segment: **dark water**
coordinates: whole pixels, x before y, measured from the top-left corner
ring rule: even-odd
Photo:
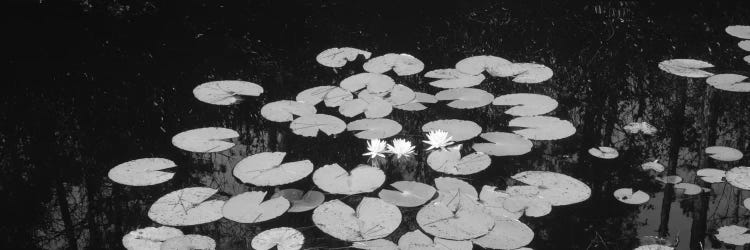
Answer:
[[[671,75],[656,68],[661,60],[692,57],[718,65],[712,72],[749,73],[736,39],[723,32],[727,25],[750,24],[750,3],[743,1],[684,2],[678,5],[599,1],[489,1],[442,3],[394,1],[166,1],[74,1],[14,1],[4,4],[5,73],[0,138],[0,195],[4,209],[0,244],[6,249],[121,249],[121,236],[135,229],[155,225],[146,215],[150,204],[165,193],[185,187],[204,186],[219,188],[225,197],[249,190],[269,190],[240,184],[230,173],[234,164],[246,156],[265,151],[287,151],[287,160],[310,159],[317,167],[335,162],[348,168],[364,162],[365,143],[348,132],[332,137],[303,138],[290,133],[287,124],[268,122],[259,115],[260,106],[271,101],[294,98],[297,92],[317,85],[337,85],[340,80],[361,70],[361,59],[335,72],[313,60],[324,48],[349,46],[367,50],[377,55],[393,52],[412,54],[424,62],[427,70],[452,67],[458,60],[474,55],[493,55],[519,62],[534,62],[550,66],[556,75],[544,84],[527,85],[491,78],[478,87],[497,95],[525,92],[549,95],[561,104],[551,115],[571,121],[578,129],[575,135],[558,141],[535,141],[532,153],[513,157],[492,157],[492,167],[468,178],[475,187],[511,185],[509,176],[525,170],[544,170],[564,173],[582,180],[594,190],[591,198],[579,204],[554,208],[549,216],[521,219],[536,232],[531,249],[634,249],[642,236],[679,237],[679,249],[742,249],[723,245],[711,236],[722,225],[748,226],[748,212],[741,204],[747,194],[725,184],[708,184],[695,177],[696,169],[711,167],[727,169],[749,163],[747,159],[724,164],[707,158],[702,149],[714,145],[732,146],[747,154],[750,108],[747,94],[717,91],[700,79],[693,80]],[[186,233],[204,234],[216,240],[220,249],[250,249],[249,242],[257,232],[280,226],[296,227],[307,237],[305,248],[332,248],[348,246],[314,228],[309,212],[255,224],[240,224],[225,220],[181,229]],[[405,126],[400,136],[415,142],[423,140],[419,127],[428,121],[451,118],[476,121],[486,131],[508,131],[509,116],[493,105],[467,111],[450,109],[440,102],[421,112],[394,111],[389,117]],[[174,180],[150,187],[126,187],[106,178],[107,170],[120,163],[143,157],[165,157],[178,163]],[[228,127],[241,133],[237,146],[219,154],[190,154],[171,146],[170,138],[183,130],[212,126]],[[191,90],[201,82],[235,79],[260,83],[267,92],[233,106],[213,106],[195,100]],[[681,175],[685,181],[713,189],[704,195],[685,196],[656,181],[653,175],[638,169],[639,164],[659,158],[669,173]],[[394,167],[388,168],[389,182],[406,176],[428,183],[440,174],[427,168],[420,153],[408,174]],[[613,198],[612,191],[624,187],[638,188],[652,194],[651,202],[638,206],[622,204]],[[646,121],[661,129],[655,136],[626,135],[621,127],[631,121]],[[585,151],[599,145],[615,146],[621,153],[616,161],[592,159]],[[397,81],[421,92],[437,93],[421,76],[399,77]],[[418,228],[413,218],[417,210],[403,209],[405,221],[388,239]],[[314,188],[310,178],[284,187]],[[336,114],[334,109],[318,109],[320,113]]]

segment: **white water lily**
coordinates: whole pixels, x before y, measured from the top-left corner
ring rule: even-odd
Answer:
[[[440,148],[441,149],[445,149],[445,147],[454,143],[452,140],[453,139],[450,135],[449,137],[447,132],[442,130],[432,130],[434,131],[430,131],[427,135],[428,141],[422,141],[430,145],[430,147],[426,149],[428,150]]]
[[[362,154],[365,155],[369,155],[371,159],[379,156],[381,157],[385,157],[384,152],[385,154],[386,148],[386,142],[379,139],[371,139],[366,143],[368,144],[367,148],[369,152]]]
[[[415,152],[413,151],[415,147],[411,144],[411,142],[404,139],[394,139],[392,145],[387,145],[388,150],[387,151],[396,155],[396,158],[400,158],[403,156],[408,157],[410,156]]]

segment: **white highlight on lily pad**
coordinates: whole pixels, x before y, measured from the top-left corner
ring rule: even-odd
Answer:
[[[340,83],[340,87],[351,92],[355,92],[365,88],[370,91],[374,93],[380,93],[390,91],[395,85],[395,81],[389,76],[377,73],[360,73],[348,77],[344,79]]]
[[[357,249],[376,250],[399,250],[398,246],[394,243],[388,240],[382,239],[378,239],[374,240],[366,241],[353,242],[351,246],[352,247]]]
[[[735,161],[739,160],[743,157],[743,153],[736,149],[730,147],[720,146],[710,146],[705,149],[705,153],[709,154],[709,158],[710,157],[716,160],[723,161]]]
[[[215,194],[219,190],[205,187],[190,187],[171,192],[163,196],[152,204],[148,212],[148,217],[155,222],[165,225],[176,226],[185,226],[202,224],[212,222],[220,219],[223,217],[221,209],[225,202],[221,200],[206,200]]]
[[[494,67],[488,70],[489,74],[496,77],[514,77],[511,81],[518,83],[534,84],[543,82],[549,79],[553,76],[553,71],[548,67],[542,64],[528,63],[513,63],[511,64],[507,64]]]
[[[641,164],[641,168],[644,170],[652,170],[658,173],[663,172],[665,168],[662,164],[658,163],[658,159],[652,162],[648,162]]]
[[[324,194],[318,191],[311,190],[306,192],[298,189],[286,189],[280,190],[273,194],[271,198],[283,197],[289,201],[291,205],[287,212],[303,212],[311,210],[315,208],[324,202],[325,198]]]
[[[291,183],[299,180],[309,175],[313,170],[313,163],[308,160],[283,163],[282,162],[287,153],[283,152],[264,152],[246,157],[236,164],[233,170],[233,175],[239,179],[244,183],[248,183],[258,186],[276,186]]]
[[[397,134],[402,130],[402,126],[397,122],[389,119],[381,118],[367,118],[353,121],[346,125],[346,129],[350,131],[362,131],[355,133],[355,136],[362,139],[380,139],[389,137],[393,136]]]
[[[346,129],[346,123],[340,119],[334,116],[323,114],[313,114],[300,117],[294,120],[290,123],[290,127],[293,133],[307,137],[313,137],[317,136],[319,131],[329,135],[339,134]]]
[[[655,179],[660,182],[667,184],[676,184],[682,182],[682,177],[674,175],[670,175],[670,176],[661,177],[661,176],[656,177]]]
[[[112,168],[108,173],[108,177],[115,182],[125,185],[136,186],[145,186],[159,184],[167,181],[173,178],[174,173],[160,171],[162,170],[171,168],[176,166],[175,163],[170,160],[162,158],[142,158],[120,164]]]
[[[176,135],[172,138],[172,144],[178,148],[188,151],[200,153],[218,152],[226,150],[234,146],[235,144],[231,142],[225,141],[226,140],[239,137],[239,133],[231,129],[215,127],[207,127],[205,128],[201,128],[184,131]]]
[[[421,128],[423,132],[428,132],[440,130],[447,132],[450,137],[452,137],[452,141],[456,141],[456,142],[468,140],[474,138],[482,132],[482,128],[476,123],[472,121],[465,120],[451,119],[447,119],[443,120],[438,120],[429,122],[425,124]]]
[[[241,223],[256,223],[266,221],[280,216],[287,211],[290,206],[290,202],[282,197],[273,198],[267,201],[263,201],[267,193],[264,191],[252,191],[242,193],[231,198],[225,203],[222,209],[223,216],[230,220]]]
[[[516,130],[512,132],[533,140],[556,140],[565,138],[575,134],[576,130],[572,123],[566,120],[560,120],[559,118],[547,116],[533,116],[531,117],[518,117],[511,120],[508,125],[512,127],[524,127],[525,129]]]
[[[364,197],[357,207],[356,211],[341,201],[339,200],[332,200],[324,203],[316,208],[313,213],[312,218],[316,226],[322,231],[338,239],[346,241],[364,241],[382,238],[393,232],[400,224],[402,220],[402,216],[400,210],[396,206],[377,198]]]
[[[452,101],[447,104],[449,107],[461,109],[470,109],[482,107],[492,103],[494,96],[488,92],[480,89],[470,88],[456,88],[454,89],[449,89],[438,92],[435,96],[438,100],[443,101]]]
[[[456,64],[455,67],[458,71],[471,75],[478,75],[495,67],[511,64],[511,62],[501,57],[484,55],[474,56],[463,59]]]
[[[377,73],[384,73],[392,69],[397,75],[401,76],[417,74],[423,70],[425,66],[423,62],[411,55],[407,54],[401,54],[389,53],[384,55],[373,58],[369,60],[363,65],[363,69],[368,72]]]
[[[161,246],[161,250],[215,250],[216,246],[215,240],[207,236],[192,234],[187,235],[171,238],[165,241]]]
[[[394,108],[402,110],[411,111],[420,111],[428,108],[422,103],[436,103],[438,102],[437,98],[433,95],[420,92],[415,92],[415,99],[408,103],[400,105],[394,105]]]
[[[736,92],[750,92],[750,81],[747,76],[742,75],[734,74],[717,74],[706,79],[706,83],[714,87],[725,91]]]
[[[260,111],[262,116],[266,119],[275,122],[288,122],[294,120],[294,116],[303,116],[315,114],[317,111],[313,104],[309,104],[296,101],[284,100],[280,100],[274,102],[268,103],[263,106]]]
[[[435,87],[442,88],[463,88],[475,86],[480,84],[486,77],[482,74],[473,75],[464,73],[456,69],[438,69],[426,73],[424,76],[428,78],[440,79],[429,83],[431,85]]]
[[[313,181],[319,188],[329,193],[336,194],[345,194],[349,195],[354,194],[372,192],[381,186],[385,180],[385,175],[383,171],[378,168],[367,165],[360,165],[349,171],[347,171],[335,163],[334,164],[326,165],[316,170],[313,175]]]
[[[183,232],[180,230],[172,227],[163,226],[159,227],[148,227],[131,231],[122,238],[122,242],[124,247],[129,250],[160,250],[163,242],[171,238],[183,236]]]
[[[415,207],[423,205],[433,197],[436,191],[436,189],[429,185],[423,183],[411,181],[399,181],[391,184],[397,191],[387,189],[383,189],[379,192],[378,196],[385,201],[400,207]]]
[[[750,234],[747,234],[748,228],[743,227],[735,225],[728,226],[723,226],[717,229],[718,233],[714,235],[720,241],[728,244],[737,245],[742,246],[740,245],[750,244]]]
[[[590,148],[588,151],[592,156],[603,159],[612,159],[616,158],[620,155],[619,154],[617,150],[613,148],[604,146],[599,146],[601,147]]]
[[[658,130],[655,126],[654,126],[646,122],[631,122],[623,127],[623,129],[627,132],[631,134],[642,133],[648,135],[652,135],[659,131]]]
[[[494,99],[492,103],[493,105],[514,106],[505,111],[505,114],[516,116],[533,116],[545,114],[551,112],[558,106],[558,102],[550,97],[545,95],[526,93],[518,93],[514,94],[509,94],[500,96]]]
[[[618,201],[628,204],[636,205],[645,203],[649,201],[650,197],[647,193],[639,190],[635,192],[630,188],[623,188],[616,190],[613,194]]]
[[[494,249],[516,249],[528,245],[533,240],[534,232],[525,224],[517,220],[508,218],[509,219],[504,219],[496,220],[493,228],[489,232],[489,233],[481,237],[472,240],[473,243],[485,248]]]
[[[472,148],[476,151],[495,156],[513,156],[526,154],[531,151],[533,144],[531,141],[517,134],[501,132],[489,132],[480,134],[480,137],[490,142],[491,143],[473,143]]]
[[[294,228],[283,227],[266,230],[254,236],[251,242],[251,248],[258,250],[268,250],[275,247],[279,250],[297,250],[302,248],[305,238],[303,234]]]
[[[559,206],[573,204],[587,200],[591,195],[591,189],[584,183],[570,176],[554,172],[540,171],[525,171],[512,176],[512,178],[528,185],[535,186],[539,189],[539,196],[548,201],[554,206]]]
[[[713,65],[707,62],[702,61],[693,59],[672,59],[660,62],[658,66],[661,70],[679,76],[693,78],[703,78],[712,76],[715,74],[702,70],[702,69],[715,67]]]
[[[724,182],[724,179],[726,175],[726,171],[725,170],[710,168],[705,168],[697,171],[696,173],[703,181],[711,183],[719,183]]]
[[[433,239],[430,238],[419,230],[415,230],[404,234],[399,238],[398,244],[399,250],[471,250],[473,246],[470,241],[458,241],[442,239],[437,237]]]
[[[739,166],[733,168],[726,172],[726,176],[725,177],[727,182],[733,186],[742,189],[746,190],[750,190],[750,167],[743,166]]]
[[[323,51],[316,56],[316,61],[324,66],[335,68],[343,67],[348,62],[354,61],[361,54],[365,59],[369,59],[371,56],[370,52],[354,48],[346,47],[341,48],[333,48],[327,49]]]
[[[725,31],[730,35],[743,39],[750,39],[750,26],[742,25],[733,25],[725,28]]]
[[[315,105],[323,101],[327,107],[337,107],[345,101],[352,100],[354,95],[348,91],[336,86],[324,85],[326,86],[319,86],[310,88],[303,91],[298,94],[295,99],[298,102],[307,103],[305,104]]]
[[[430,153],[427,158],[427,163],[433,170],[444,173],[455,175],[467,175],[477,173],[487,168],[491,163],[490,157],[486,154],[479,152],[477,152],[461,157],[460,150],[460,144],[459,146],[447,148],[444,150],[437,150]]]
[[[679,184],[675,184],[674,188],[677,189],[682,189],[684,194],[687,195],[695,195],[699,194],[704,191],[703,190],[700,186],[690,183],[677,183]]]
[[[227,81],[217,81],[207,82],[197,86],[193,90],[193,95],[199,100],[206,103],[217,105],[231,105],[242,99],[237,96],[258,96],[263,93],[263,88],[259,85],[254,83],[243,81],[225,80]]]

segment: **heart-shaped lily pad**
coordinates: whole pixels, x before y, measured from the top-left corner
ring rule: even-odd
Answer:
[[[354,194],[371,192],[380,187],[385,180],[385,175],[383,171],[378,168],[367,165],[360,165],[349,171],[348,171],[335,164],[326,165],[316,170],[313,175],[313,180],[316,185],[323,190],[329,193],[336,194]]]
[[[254,83],[243,81],[236,81],[229,80],[225,81],[217,81],[207,82],[200,85],[193,89],[194,96],[199,100],[206,103],[217,105],[230,105],[235,103],[242,99],[238,96],[258,96],[263,93],[263,88],[259,85]]]
[[[319,131],[329,135],[337,134],[343,132],[346,127],[346,123],[340,119],[331,115],[321,114],[313,114],[300,117],[291,122],[290,127],[293,133],[307,137],[316,137]]]
[[[323,51],[316,56],[316,61],[322,65],[329,67],[336,68],[343,67],[347,62],[354,61],[361,54],[365,59],[369,59],[371,56],[370,52],[354,48],[346,47],[340,48],[333,48],[327,49]]]
[[[276,122],[286,122],[294,120],[294,116],[303,116],[315,114],[317,111],[313,104],[309,104],[296,101],[285,100],[277,101],[265,104],[261,109],[261,115],[268,120]]]
[[[309,175],[313,170],[313,164],[309,160],[305,160],[281,164],[286,154],[285,152],[264,152],[244,158],[236,164],[233,170],[233,175],[245,183],[249,183],[258,186],[273,186],[291,183],[301,179]]]
[[[177,147],[184,150],[193,152],[202,153],[217,152],[227,150],[235,145],[234,143],[226,141],[225,140],[239,137],[239,133],[231,129],[215,127],[209,127],[205,128],[201,128],[185,131],[175,135],[172,139],[172,144]]]
[[[276,247],[277,250],[297,250],[302,248],[305,238],[303,234],[294,228],[283,227],[266,230],[254,236],[251,242],[252,248],[258,250],[268,250]]]
[[[163,225],[178,226],[185,226],[202,224],[212,222],[221,219],[223,216],[221,210],[225,202],[221,200],[206,200],[215,194],[219,190],[203,187],[192,187],[174,191],[161,197],[155,202],[151,206],[148,212],[148,217],[152,220]]]
[[[424,204],[434,196],[436,189],[429,185],[423,183],[411,181],[397,181],[390,185],[399,191],[383,189],[379,192],[378,196],[385,201],[400,207],[416,207]]]
[[[224,205],[222,209],[223,216],[230,220],[241,223],[256,223],[266,221],[280,216],[287,211],[290,206],[290,202],[282,197],[274,198],[263,202],[263,200],[267,193],[263,191],[252,191],[243,193],[230,198]]]
[[[114,181],[121,184],[133,186],[143,186],[159,184],[167,181],[174,177],[174,173],[160,171],[162,170],[175,167],[175,163],[170,160],[162,158],[143,158],[141,159],[133,160],[118,165],[108,171],[108,177]]]
[[[338,239],[346,241],[364,241],[382,238],[388,235],[396,229],[400,224],[402,220],[402,216],[400,210],[396,206],[377,198],[364,197],[357,207],[356,211],[341,201],[339,200],[332,200],[324,203],[317,207],[313,213],[312,218],[316,226],[322,231]]]

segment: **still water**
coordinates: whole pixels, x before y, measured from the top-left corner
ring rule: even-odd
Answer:
[[[718,90],[705,83],[705,79],[680,77],[661,70],[656,66],[665,59],[688,58],[711,62],[710,72],[748,74],[747,52],[736,46],[740,40],[723,31],[729,25],[750,25],[750,5],[740,1],[688,3],[677,5],[640,3],[633,1],[490,1],[438,3],[319,1],[166,1],[100,1],[10,2],[5,9],[11,45],[6,46],[7,89],[0,114],[1,167],[0,192],[5,209],[0,238],[6,249],[123,249],[121,238],[132,230],[158,225],[147,216],[150,205],[166,193],[186,187],[206,186],[220,190],[215,197],[223,200],[244,192],[291,188],[320,191],[310,177],[278,187],[259,187],[243,183],[233,176],[232,169],[241,159],[262,152],[287,152],[286,161],[310,160],[316,168],[336,163],[348,170],[360,164],[374,164],[384,171],[387,184],[404,179],[433,184],[436,177],[447,176],[428,167],[423,123],[453,118],[476,122],[484,132],[510,132],[516,129],[506,125],[514,117],[504,114],[505,107],[490,105],[472,109],[454,109],[442,101],[418,112],[395,110],[386,117],[404,126],[397,136],[416,144],[415,156],[405,161],[369,160],[366,142],[348,131],[332,136],[302,137],[291,132],[288,123],[271,122],[259,115],[262,105],[279,100],[293,100],[298,93],[314,86],[331,85],[362,71],[363,57],[334,70],[315,61],[317,53],[332,47],[352,47],[372,52],[374,57],[389,53],[407,53],[424,62],[425,71],[411,76],[390,76],[415,91],[434,94],[442,90],[429,85],[424,73],[433,69],[452,68],[459,60],[476,55],[498,56],[511,61],[544,64],[555,73],[550,79],[538,84],[518,84],[506,78],[488,78],[476,87],[497,96],[515,93],[537,93],[554,98],[560,105],[548,115],[572,122],[576,133],[560,140],[534,140],[531,152],[518,156],[492,156],[489,168],[460,178],[479,190],[486,184],[502,189],[519,183],[509,177],[528,170],[551,171],[571,176],[591,187],[591,198],[573,205],[555,206],[547,216],[520,218],[534,233],[529,249],[635,249],[650,237],[662,237],[678,249],[744,249],[721,243],[714,235],[720,227],[730,225],[748,226],[749,211],[742,204],[748,193],[725,183],[706,183],[695,175],[702,168],[728,169],[749,164],[747,158],[726,162],[710,159],[703,149],[718,144],[749,153],[748,94]],[[352,244],[335,239],[316,227],[309,212],[286,214],[266,222],[243,224],[224,219],[202,225],[177,227],[186,234],[201,234],[215,239],[218,249],[249,249],[254,235],[275,227],[293,227],[305,235],[304,249],[346,248]],[[158,185],[135,187],[118,184],[107,177],[108,170],[121,163],[145,157],[160,157],[175,161],[174,178]],[[225,127],[239,132],[235,147],[218,153],[191,153],[172,146],[171,138],[182,131],[204,127]],[[265,92],[257,97],[248,96],[233,106],[210,105],[197,100],[191,91],[201,83],[219,80],[241,80],[260,84]],[[415,219],[420,208],[400,208],[404,220],[386,239],[395,242],[406,232],[421,229]],[[707,189],[699,195],[687,195],[656,178],[673,174]],[[639,205],[624,204],[613,196],[614,190],[631,187],[649,194],[649,201]],[[659,130],[652,135],[626,133],[623,127],[631,122],[649,122]],[[587,150],[600,146],[616,147],[620,156],[609,160],[592,157]],[[341,199],[352,206],[364,197],[377,197],[377,191],[349,196],[326,194],[326,200]],[[334,114],[347,123],[364,117],[341,117],[337,109],[317,105],[318,113]],[[667,168],[663,172],[645,171],[639,165],[656,160]],[[480,138],[465,142],[463,154],[472,152],[470,145]]]

